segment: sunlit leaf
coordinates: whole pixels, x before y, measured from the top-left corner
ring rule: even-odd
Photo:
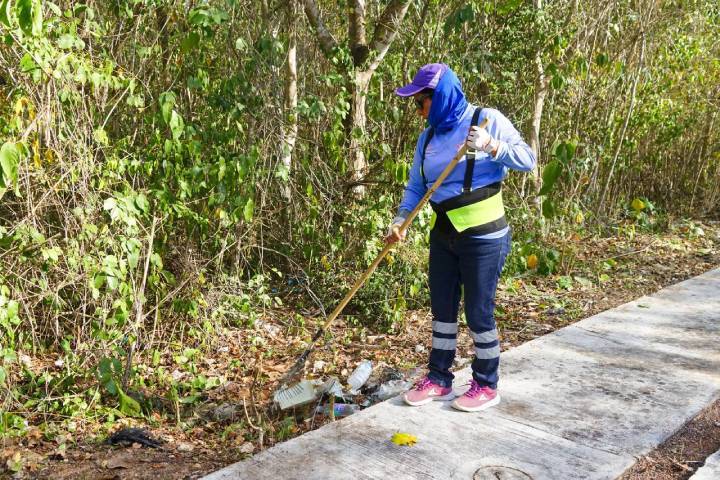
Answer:
[[[243,211],[243,215],[246,222],[251,222],[253,218],[255,204],[253,199],[249,199],[245,205]]]
[[[643,210],[646,206],[644,202],[640,199],[639,198],[635,198],[631,203],[631,207],[637,212],[639,212]]]
[[[560,175],[562,171],[562,164],[557,160],[553,160],[547,164],[543,170],[542,176],[543,184],[541,189],[538,195],[547,195],[552,189]]]
[[[15,7],[18,19],[18,22],[22,31],[29,36],[38,36],[42,31],[43,16],[42,9],[42,5],[40,0],[17,0]]]
[[[125,394],[122,390],[118,390],[120,406],[119,404],[119,410],[123,413],[129,416],[136,417],[141,416],[141,406],[135,399]]]
[[[238,38],[235,43],[235,48],[240,51],[244,51],[248,49],[248,43],[242,38]]]
[[[32,35],[32,0],[17,0],[15,6],[16,13],[21,30],[27,35]]]
[[[10,21],[10,0],[0,0],[0,23],[4,24],[7,28],[11,26]]]
[[[392,435],[391,440],[394,444],[401,446],[413,446],[417,441],[417,437],[411,434],[398,432]]]
[[[530,254],[526,259],[526,264],[528,268],[533,269],[537,268],[538,263],[538,259],[537,255],[533,254]]]
[[[62,49],[70,49],[74,48],[77,44],[82,44],[82,42],[76,35],[72,34],[62,34],[58,40],[58,47]]]
[[[1,199],[7,189],[17,185],[18,169],[18,164],[20,156],[20,152],[16,144],[12,143],[5,143],[0,149],[0,197]]]
[[[93,134],[94,139],[100,144],[103,145],[108,145],[109,143],[109,139],[106,131],[101,127],[97,129],[96,129]]]
[[[174,110],[173,110],[170,117],[169,125],[174,140],[178,140],[182,135],[184,131],[184,122],[181,116]]]
[[[117,205],[117,201],[112,197],[108,197],[104,202],[103,205],[103,209],[107,211],[109,211],[115,209]]]
[[[142,193],[137,195],[135,199],[135,204],[138,209],[143,213],[147,213],[149,208],[149,203],[146,196]]]
[[[40,153],[40,149],[39,140],[35,139],[32,144],[33,160],[35,167],[40,168],[42,165],[42,159]]]
[[[331,269],[331,265],[328,260],[326,255],[323,255],[320,260],[323,267],[326,271],[329,271]]]
[[[15,143],[5,143],[0,149],[0,167],[2,170],[2,175],[6,182],[6,184],[14,183],[17,179],[17,171],[20,152]]]
[[[162,117],[166,124],[169,124],[172,112],[176,102],[175,94],[171,92],[162,92],[159,97],[159,102],[161,109]]]
[[[560,142],[555,148],[554,154],[556,158],[566,165],[573,159],[577,147],[576,143],[572,142]]]

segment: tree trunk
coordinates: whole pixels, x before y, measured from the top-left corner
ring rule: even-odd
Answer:
[[[291,190],[288,178],[292,171],[292,158],[296,142],[298,129],[297,116],[298,95],[297,90],[297,45],[295,0],[289,0],[287,20],[288,34],[288,45],[284,93],[284,120],[282,125],[281,160],[286,176],[281,188],[283,196],[287,202],[291,202]]]
[[[539,194],[542,185],[540,173],[541,169],[540,142],[539,138],[544,104],[548,89],[548,80],[545,75],[542,57],[542,50],[538,50],[535,55],[535,65],[536,73],[533,111],[529,135],[529,145],[536,157],[536,164],[532,171],[530,176],[533,183],[534,197],[534,201],[538,207],[538,211],[542,216]],[[533,0],[534,7],[538,10],[543,9],[542,0]],[[526,177],[524,177],[521,192],[523,196],[525,193]]]
[[[540,142],[539,138],[544,104],[548,89],[548,81],[545,75],[541,56],[541,52],[537,52],[535,60],[536,68],[536,73],[534,99],[533,113],[529,138],[529,145],[535,154],[537,161],[532,173],[535,189],[535,195],[539,192],[541,185],[539,173],[541,161],[540,154]]]
[[[372,76],[387,53],[398,32],[412,0],[390,0],[376,21],[372,41],[367,45],[365,0],[352,0],[346,4],[348,11],[348,36],[347,40],[353,59],[353,69],[345,72],[351,82],[350,88],[352,93],[351,108],[349,119],[346,123],[346,132],[349,136],[349,151],[354,193],[359,196],[363,195],[365,190],[362,180],[367,171],[367,162],[362,149],[366,123],[366,98]],[[305,13],[316,34],[318,45],[328,59],[332,58],[334,49],[339,45],[323,22],[320,12],[315,0],[303,0]]]
[[[367,163],[362,146],[364,137],[366,132],[366,99],[369,88],[369,84],[373,73],[372,71],[362,71],[358,70],[353,73],[352,97],[349,128],[350,148],[349,152],[351,160],[352,178],[354,184],[353,189],[353,193],[360,196],[365,193],[365,186],[361,183],[364,176],[367,172]]]
[[[533,187],[532,202],[536,205],[538,218],[543,221],[542,203],[539,195],[542,185],[541,170],[540,142],[539,138],[544,104],[548,89],[548,81],[545,75],[542,60],[542,52],[538,51],[535,58],[536,68],[536,72],[533,113],[532,117],[529,144],[536,157],[536,161],[535,165],[530,173],[530,177]],[[547,225],[542,222],[541,235],[544,239],[547,233]],[[523,181],[521,194],[524,195],[527,176],[523,176]]]

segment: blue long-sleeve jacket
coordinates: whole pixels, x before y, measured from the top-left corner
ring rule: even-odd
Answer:
[[[406,218],[464,143],[468,134],[475,106],[469,104],[460,120],[452,130],[442,133],[436,131],[426,149],[424,164],[425,182],[421,170],[421,161],[422,151],[429,128],[425,129],[418,139],[407,185],[398,212],[398,217]],[[485,128],[491,136],[499,141],[499,147],[495,156],[482,152],[477,152],[473,175],[472,188],[476,189],[496,182],[505,178],[509,169],[529,171],[534,168],[536,161],[535,155],[509,120],[500,111],[490,108],[483,108],[480,115],[480,122],[487,117],[489,123]],[[466,162],[463,158],[432,196],[431,201],[440,202],[462,193]],[[506,230],[492,235],[505,234]]]

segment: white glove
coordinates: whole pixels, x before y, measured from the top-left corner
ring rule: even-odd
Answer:
[[[386,243],[394,243],[398,241],[403,241],[406,236],[406,231],[400,231],[400,228],[404,222],[406,218],[399,216],[394,218],[392,223],[389,227],[385,239]]]
[[[491,154],[496,151],[499,146],[499,141],[495,139],[488,133],[486,129],[478,126],[472,126],[469,133],[466,143],[469,149],[478,151],[482,151],[486,153]]]

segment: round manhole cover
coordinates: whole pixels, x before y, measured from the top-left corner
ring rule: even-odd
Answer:
[[[514,468],[502,466],[486,466],[477,470],[473,476],[473,480],[532,480],[531,476],[520,470]]]

